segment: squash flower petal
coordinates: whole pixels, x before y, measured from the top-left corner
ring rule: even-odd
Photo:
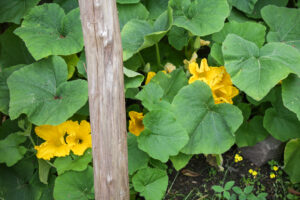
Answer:
[[[144,118],[143,113],[139,113],[134,111],[130,111],[129,114],[130,119],[129,124],[129,132],[130,132],[135,135],[138,136],[139,136],[142,131],[144,130],[143,119]]]

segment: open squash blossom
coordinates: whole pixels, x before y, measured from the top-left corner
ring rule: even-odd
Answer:
[[[74,154],[80,156],[84,154],[84,153],[87,149],[92,147],[91,129],[90,126],[89,122],[82,120],[79,125],[78,122],[71,121],[67,121],[66,123],[67,129],[69,135],[66,138],[67,143]]]
[[[134,111],[130,111],[129,114],[130,119],[129,124],[129,132],[130,132],[135,135],[138,136],[139,136],[142,131],[144,130],[143,119],[144,118],[143,113],[139,113]]]
[[[70,151],[69,147],[66,143],[64,137],[66,134],[66,129],[65,122],[61,124],[56,126],[48,125],[37,126],[35,129],[36,134],[41,138],[45,140],[45,142],[38,146],[34,146],[37,151],[37,155],[36,153],[37,158],[47,160],[49,160],[54,157],[63,157],[69,155]]]
[[[196,62],[191,62],[189,65],[189,70],[192,75],[189,80],[189,84],[193,83],[194,81],[199,80],[204,82],[209,85],[212,91],[213,97],[216,104],[223,103],[228,103],[233,104],[232,98],[238,95],[239,92],[238,89],[233,86],[232,83],[230,76],[226,71],[225,67],[224,66],[218,67],[212,67],[208,66],[207,60],[205,58],[201,60],[200,69]]]

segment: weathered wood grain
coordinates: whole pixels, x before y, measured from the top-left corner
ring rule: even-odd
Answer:
[[[90,117],[92,133],[93,153],[94,176],[95,196],[96,200],[125,200],[129,199],[128,166],[127,151],[127,139],[123,73],[122,50],[120,32],[116,4],[115,0],[79,0],[87,63],[87,68],[89,91],[89,95]]]

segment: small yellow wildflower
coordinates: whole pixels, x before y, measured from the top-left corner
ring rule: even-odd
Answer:
[[[135,135],[138,136],[139,136],[142,131],[144,130],[143,119],[144,118],[143,113],[139,113],[134,111],[130,111],[129,114],[130,119],[129,124],[129,132],[130,132]]]
[[[257,174],[257,171],[253,171],[252,174],[254,177],[257,176],[258,172]]]
[[[155,72],[150,72],[152,71],[148,72],[147,77],[145,83],[146,86],[156,74]]]
[[[276,171],[278,171],[279,167],[278,169],[278,166],[273,166],[273,170]]]
[[[194,81],[199,80],[204,82],[209,85],[212,91],[213,97],[216,104],[223,103],[228,103],[233,104],[232,98],[238,95],[239,92],[237,88],[232,85],[232,82],[230,76],[226,71],[225,67],[224,66],[218,67],[209,67],[206,59],[205,58],[201,60],[200,69],[196,62],[190,62],[189,65],[189,70],[192,75],[189,80],[189,84],[193,83]]]
[[[75,155],[79,155],[79,156],[83,155],[86,150],[87,149],[92,147],[91,128],[89,122],[82,120],[79,125],[78,122],[71,121],[67,121],[66,123],[67,129],[69,135],[66,138],[66,140],[72,151]]]
[[[248,172],[251,174],[253,173],[253,170],[251,169],[250,168]]]
[[[270,178],[273,179],[277,176],[273,173],[270,173]]]
[[[36,156],[40,159],[49,160],[54,157],[63,157],[69,155],[70,151],[69,147],[65,141],[64,136],[65,136],[67,131],[64,123],[61,124],[56,126],[49,125],[45,125],[37,126],[35,129],[36,134],[41,138],[45,140],[41,145],[33,147],[37,150],[37,152]]]
[[[242,161],[243,159],[243,157],[238,154],[235,154],[235,155],[234,159],[236,163]]]

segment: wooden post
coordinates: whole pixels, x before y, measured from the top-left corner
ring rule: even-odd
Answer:
[[[116,0],[79,0],[80,10],[87,62],[87,68],[89,92],[90,117],[92,133],[94,176],[95,200],[129,200],[128,164],[127,149],[127,136],[124,89],[122,51],[119,23],[116,4]]]

